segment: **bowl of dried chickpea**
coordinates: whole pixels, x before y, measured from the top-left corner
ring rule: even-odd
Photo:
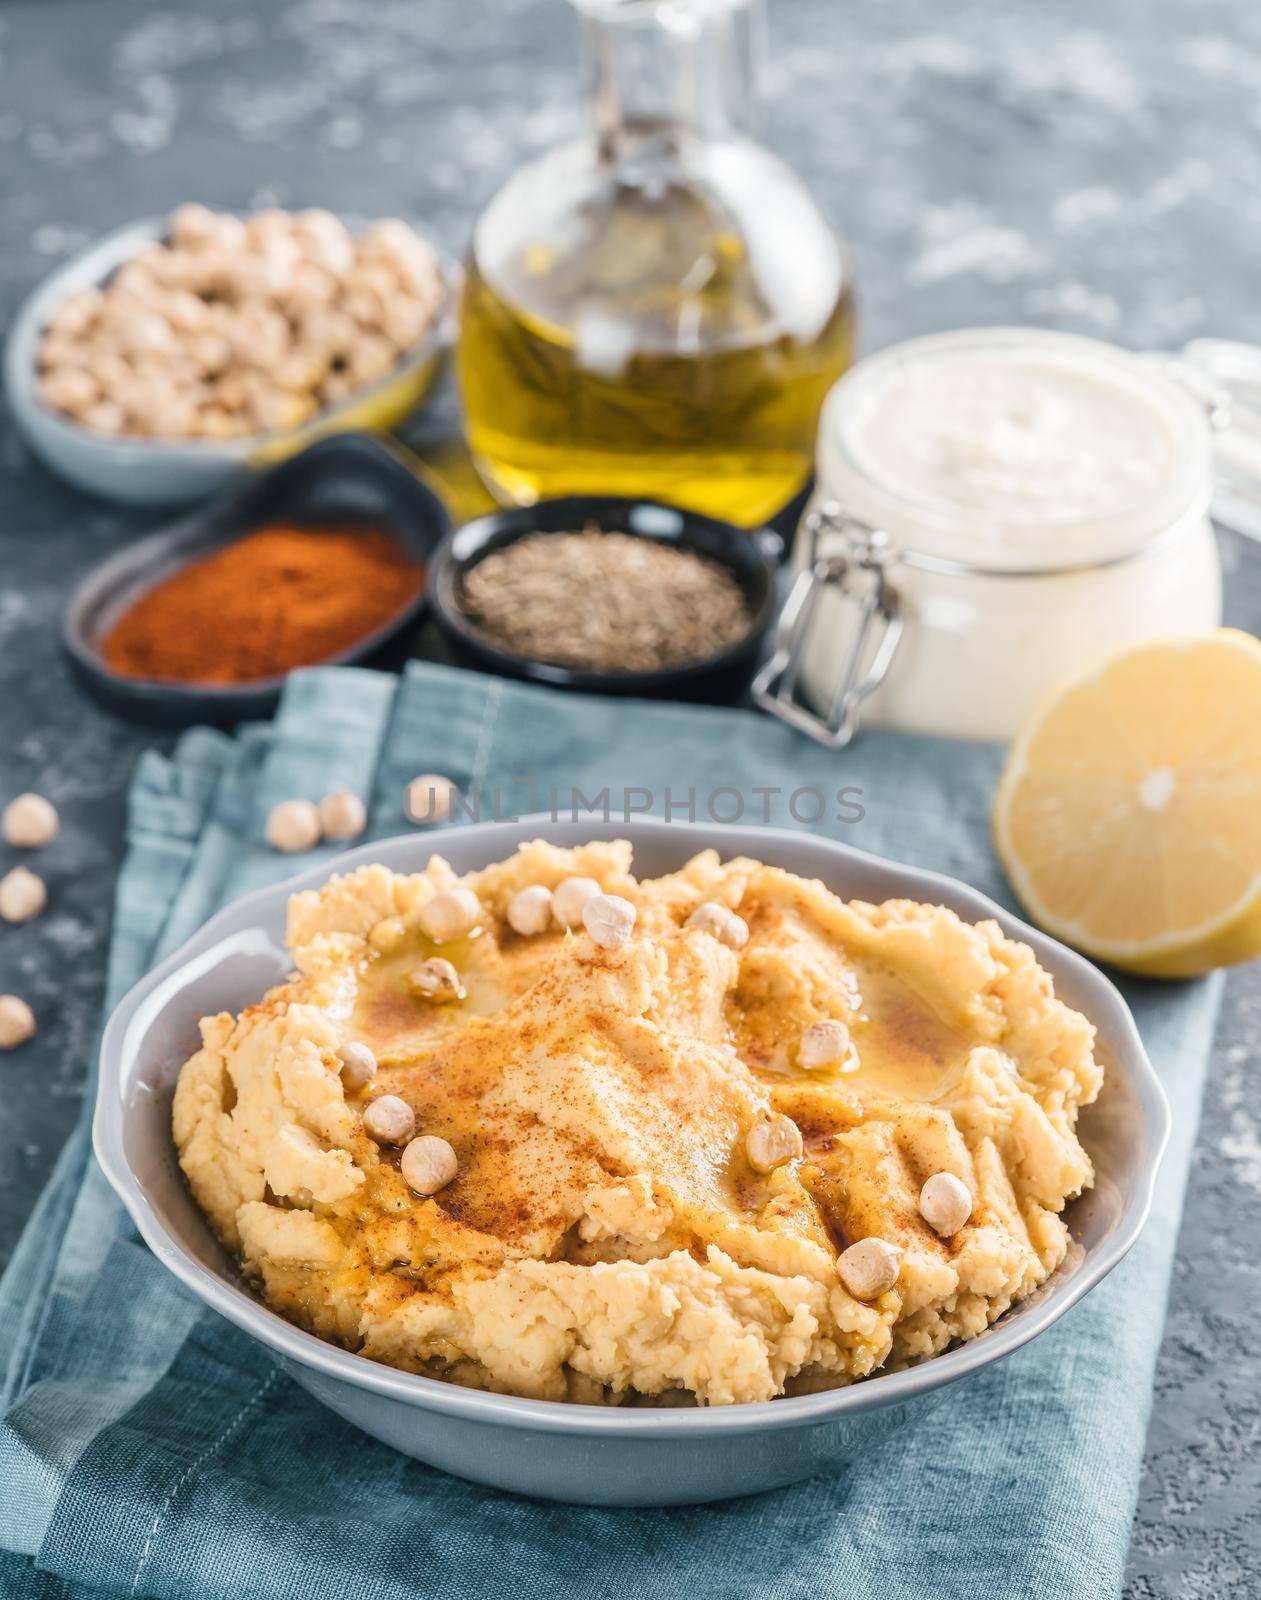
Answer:
[[[222,488],[254,466],[289,455],[324,432],[392,426],[423,401],[438,373],[450,336],[457,268],[407,223],[394,218],[359,224],[324,210],[266,210],[242,217],[187,203],[166,218],[149,219],[118,230],[52,275],[26,301],[12,327],[5,354],[5,384],[14,419],[36,453],[70,482],[109,498],[137,503],[184,502]]]

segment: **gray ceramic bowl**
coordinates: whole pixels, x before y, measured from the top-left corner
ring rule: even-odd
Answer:
[[[472,1480],[535,1496],[588,1504],[659,1505],[715,1500],[780,1486],[837,1466],[886,1437],[939,1397],[947,1384],[973,1375],[1044,1331],[1118,1264],[1142,1230],[1170,1121],[1167,1103],[1125,1003],[1111,983],[1089,963],[952,879],[894,864],[803,833],[640,820],[624,825],[536,820],[415,834],[358,848],[277,887],[249,895],[223,911],[133,990],[113,1015],[104,1038],[93,1142],[103,1169],[153,1251],[193,1292],[275,1354],[292,1377],[341,1416],[411,1456]],[[1095,1022],[1108,1071],[1105,1090],[1081,1118],[1080,1134],[1096,1165],[1096,1184],[1067,1213],[1077,1247],[1051,1281],[978,1338],[916,1367],[824,1393],[728,1408],[627,1410],[539,1402],[465,1389],[370,1362],[297,1329],[251,1297],[194,1204],[177,1166],[169,1125],[172,1082],[196,1042],[200,1016],[249,1004],[291,970],[281,944],[288,894],[323,883],[332,873],[377,860],[399,871],[418,870],[436,848],[461,872],[481,867],[540,835],[567,846],[592,838],[628,837],[640,875],[660,875],[710,844],[727,856],[746,853],[823,881],[843,896],[872,900],[905,897],[948,905],[969,921],[991,917],[1034,949],[1064,998]]]
[[[36,386],[36,356],[44,328],[63,303],[79,290],[103,284],[111,274],[145,247],[164,238],[166,218],[148,218],[111,233],[47,277],[23,303],[11,328],[4,353],[4,387],[14,419],[32,449],[56,472],[78,486],[108,499],[139,504],[185,503],[233,485],[253,469],[281,460],[326,434],[356,429],[389,429],[420,404],[434,383],[452,336],[458,268],[439,252],[447,299],[429,333],[381,380],[365,387],[296,428],[243,439],[220,442],[117,438],[97,433],[48,408],[39,397]],[[349,226],[360,226],[357,218],[345,218]]]

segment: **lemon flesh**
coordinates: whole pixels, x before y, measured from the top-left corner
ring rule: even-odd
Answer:
[[[1261,643],[1246,633],[1225,629],[1128,648],[1061,690],[1033,714],[1013,743],[997,790],[993,820],[996,847],[1016,893],[1033,920],[1066,942],[1123,969],[1158,977],[1190,977],[1261,955]]]

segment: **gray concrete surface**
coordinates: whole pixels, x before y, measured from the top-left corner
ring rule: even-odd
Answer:
[[[1059,0],[1048,6],[997,0],[836,6],[831,0],[779,0],[772,13],[768,139],[796,164],[856,249],[866,348],[919,332],[969,323],[1039,322],[1156,349],[1206,333],[1261,340],[1257,263],[1261,218],[1261,12],[1248,0]],[[562,0],[223,0],[195,6],[140,0],[12,0],[0,7],[0,317],[52,266],[107,227],[191,198],[232,206],[314,203],[414,216],[457,251],[481,202],[520,160],[566,133],[575,115],[573,34]],[[45,858],[53,907],[33,928],[0,930],[0,988],[28,993],[42,1017],[39,1041],[0,1065],[0,1261],[6,1256],[77,1109],[98,1019],[128,773],[153,736],[101,714],[74,689],[57,649],[57,622],[71,577],[151,519],[107,509],[52,481],[5,427],[0,436],[0,795],[36,786],[60,805],[66,829]],[[1131,1600],[1204,1600],[1261,1593],[1261,1265],[1261,1104],[1255,1042],[1261,1032],[1261,969],[1232,977],[1206,1102],[1165,1336],[1127,1588]],[[1225,540],[1232,620],[1261,632],[1261,554]],[[454,415],[449,394],[438,410],[439,427]]]

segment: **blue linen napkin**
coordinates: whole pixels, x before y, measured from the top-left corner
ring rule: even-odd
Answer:
[[[201,1307],[145,1250],[90,1157],[87,1119],[68,1143],[0,1287],[0,1591],[15,1597],[159,1596],[179,1600],[368,1600],[425,1595],[478,1600],[512,1591],[536,1597],[753,1597],[757,1600],[1094,1599],[1119,1593],[1133,1512],[1168,1279],[1221,983],[1127,986],[1129,1000],[1173,1104],[1175,1130],[1149,1228],[1122,1268],[1045,1336],[973,1380],[949,1388],[938,1406],[870,1457],[806,1484],[723,1505],[649,1512],[549,1506],[464,1483],[392,1452],[326,1413],[245,1335]],[[616,816],[624,803],[685,816],[691,788],[703,819],[708,796],[726,821],[742,795],[746,820],[812,828],[881,854],[948,871],[1009,902],[988,842],[988,808],[1001,754],[992,747],[871,733],[839,757],[752,713],[565,696],[434,666],[413,666],[401,681],[366,672],[322,670],[294,676],[275,724],[224,735],[190,732],[171,760],[146,755],[133,782],[127,862],[120,878],[110,971],[111,1002],[226,900],[296,869],[262,845],[264,817],[278,799],[348,786],[369,796],[373,836],[401,831],[404,783],[421,770],[444,772],[482,800],[483,813],[520,811],[547,806],[610,789]]]

